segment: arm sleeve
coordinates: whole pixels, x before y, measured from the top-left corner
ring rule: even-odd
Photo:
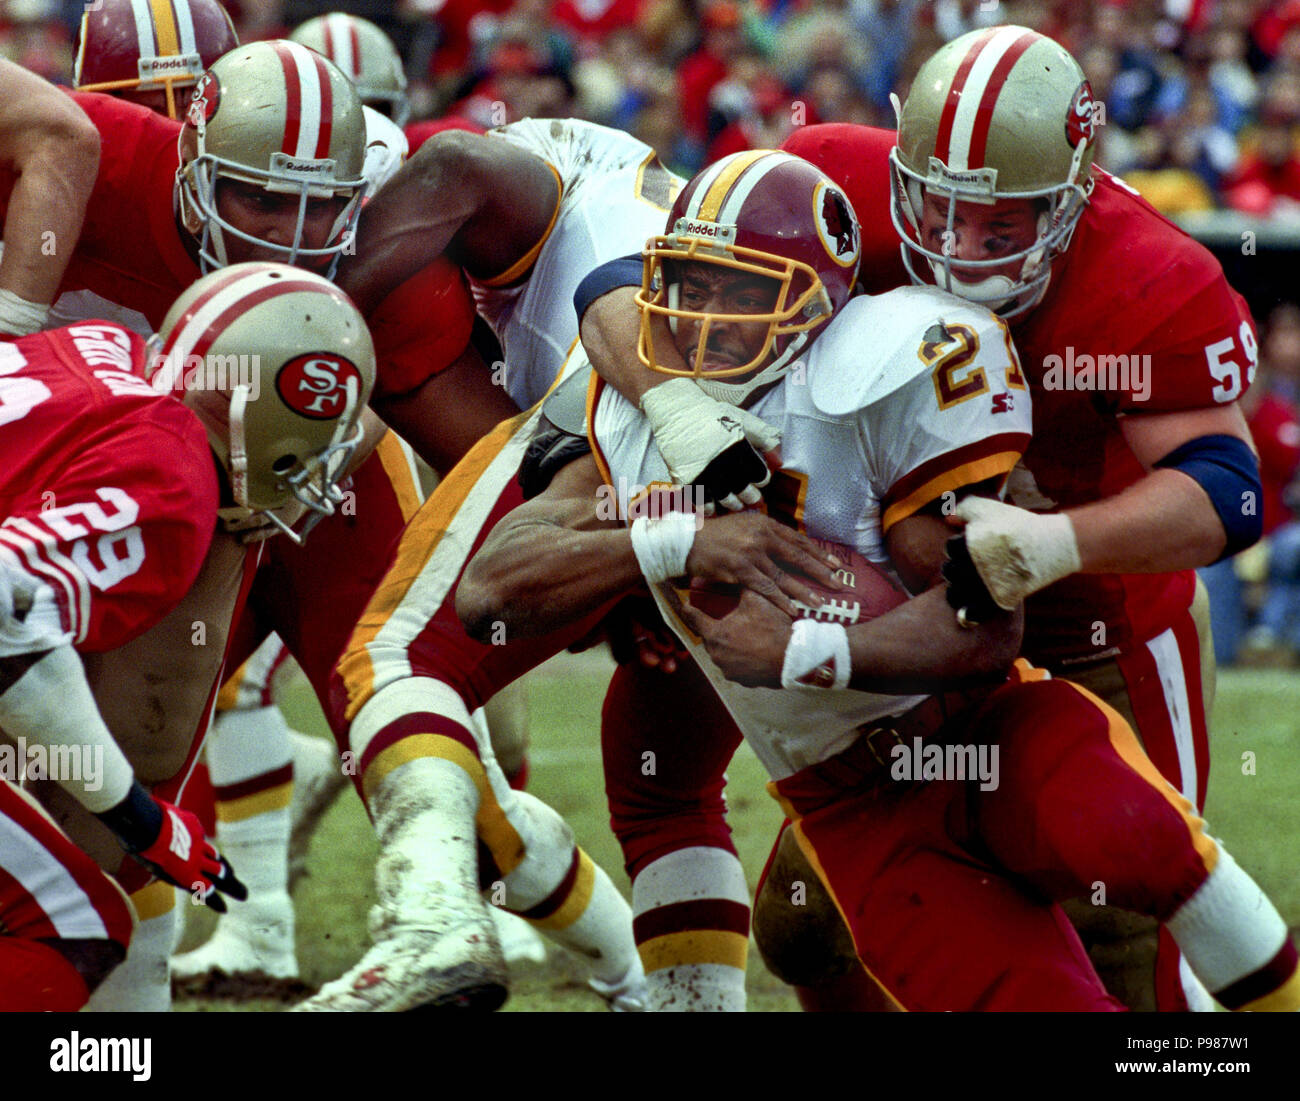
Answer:
[[[882,505],[882,528],[886,533],[892,526],[952,492],[993,479],[1004,481],[1028,445],[1033,417],[1028,389],[1015,385],[1020,373],[1010,356],[1003,331],[992,316],[966,313],[960,320],[944,318],[953,341],[937,348],[931,345],[932,365],[888,398],[870,406],[861,413],[860,431],[878,460],[874,473]],[[972,343],[977,344],[973,355],[966,355]]]
[[[580,324],[588,308],[596,299],[617,288],[627,286],[641,286],[644,261],[638,253],[609,261],[589,273],[578,286],[574,294],[574,306]]]

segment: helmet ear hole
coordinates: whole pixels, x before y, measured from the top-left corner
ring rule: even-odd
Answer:
[[[273,462],[271,468],[276,475],[283,476],[291,472],[298,464],[297,456],[293,454],[287,454],[279,457]]]

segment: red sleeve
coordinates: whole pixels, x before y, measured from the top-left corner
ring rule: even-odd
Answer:
[[[474,305],[461,269],[441,257],[400,286],[381,302],[368,319],[376,350],[377,376],[374,398],[389,397],[409,392],[451,365],[468,346],[475,316]]]
[[[1253,378],[1258,358],[1258,346],[1254,325],[1244,300],[1229,286],[1220,269],[1212,281],[1193,291],[1193,277],[1182,279],[1176,275],[1160,289],[1176,306],[1164,314],[1156,328],[1127,346],[1150,358],[1146,372],[1130,372],[1130,385],[1119,393],[1118,411],[1128,413],[1172,412],[1227,404],[1239,399]]]
[[[1099,172],[1089,207],[1041,305],[1013,327],[1017,346],[1030,371],[1042,370],[1046,387],[1054,369],[1068,388],[1087,389],[1111,413],[1158,413],[1219,406],[1238,400],[1253,377],[1258,348],[1253,323],[1244,300],[1229,285],[1219,263],[1210,252],[1172,224],[1122,182]]]
[[[862,254],[859,270],[859,281],[867,292],[875,294],[906,285],[910,282],[901,260],[899,240],[890,215],[890,184],[889,155],[896,142],[896,131],[852,124],[832,123],[797,128],[782,145],[783,150],[808,160],[824,172],[843,189],[858,217],[861,226]]]
[[[29,337],[17,342],[18,366],[11,365],[10,380],[25,384],[26,400],[8,407],[0,420],[0,452],[6,460],[0,473],[0,558],[9,569],[20,569],[54,589],[63,622],[79,650],[102,651],[126,644],[172,610],[196,579],[214,530],[218,500],[217,474],[205,432],[195,415],[178,401],[156,393],[132,371],[146,356],[142,339],[111,323],[89,322]]]

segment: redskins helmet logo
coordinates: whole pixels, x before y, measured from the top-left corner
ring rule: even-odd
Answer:
[[[836,188],[820,183],[814,191],[813,201],[815,220],[822,243],[830,257],[841,267],[850,267],[856,264],[860,248],[860,240],[857,222],[844,195]]]
[[[1095,102],[1089,82],[1085,79],[1079,86],[1075,93],[1067,116],[1065,129],[1067,141],[1071,149],[1077,148],[1079,141],[1083,140],[1090,146],[1095,136]]]
[[[220,83],[210,70],[202,74],[196,84],[186,119],[186,121],[202,134],[208,121],[213,118],[218,108],[220,97]]]
[[[356,366],[344,357],[322,352],[302,354],[288,361],[277,374],[276,387],[280,398],[295,412],[310,419],[322,420],[336,418],[344,412],[347,402],[347,388],[349,380],[355,380],[357,394],[362,390],[361,374]]]

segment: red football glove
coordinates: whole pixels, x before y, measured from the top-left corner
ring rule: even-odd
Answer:
[[[206,839],[197,816],[149,794],[137,781],[123,802],[98,816],[117,836],[125,849],[161,879],[190,892],[215,911],[223,913],[227,910],[222,893],[240,901],[247,899],[247,891],[228,864]]]

